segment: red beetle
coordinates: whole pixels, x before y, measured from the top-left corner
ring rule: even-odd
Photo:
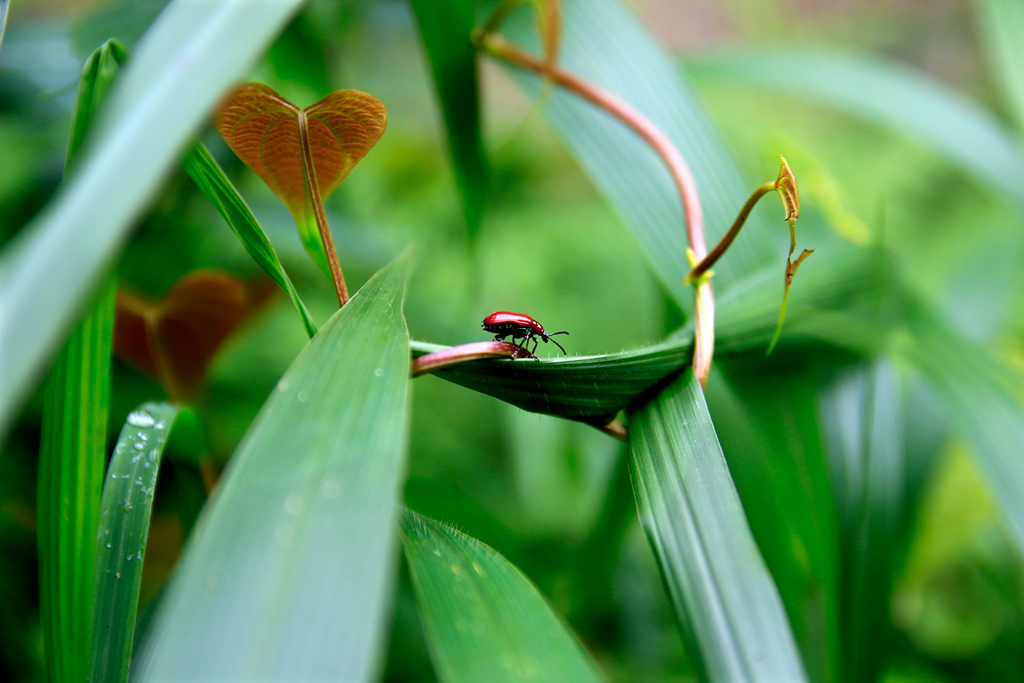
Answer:
[[[484,331],[496,334],[495,341],[502,341],[510,335],[514,340],[523,339],[519,349],[526,348],[532,338],[534,342],[533,353],[535,353],[540,340],[546,342],[551,341],[566,355],[564,348],[556,341],[550,338],[556,335],[569,333],[565,331],[546,333],[543,326],[528,315],[509,312],[495,312],[484,319],[482,327]],[[518,349],[513,357],[518,353]]]

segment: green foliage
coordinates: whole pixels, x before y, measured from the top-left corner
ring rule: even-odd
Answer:
[[[156,3],[125,3],[88,13],[65,34],[13,7],[0,69],[0,211],[8,218],[0,260],[0,428],[0,679],[124,679],[134,641],[140,679],[343,678],[362,681],[507,680],[1018,680],[1024,638],[1021,586],[1024,517],[1021,275],[1021,137],[975,102],[1000,102],[1007,120],[1017,120],[1017,10],[1001,0],[975,2],[992,81],[966,42],[906,40],[909,26],[844,15],[877,49],[923,65],[957,65],[933,79],[893,61],[810,50],[837,31],[825,14],[796,17],[785,3],[742,3],[711,8],[708,39],[756,45],[785,36],[789,52],[687,59],[687,73],[657,44],[690,40],[660,3],[635,5],[663,42],[617,0],[564,0],[516,4],[499,31],[545,63],[601,86],[654,121],[693,166],[711,243],[725,231],[752,189],[773,176],[783,152],[801,183],[800,245],[817,250],[795,280],[778,349],[765,360],[783,297],[787,232],[777,206],[758,207],[711,277],[716,299],[715,364],[705,393],[691,376],[693,310],[679,196],[654,152],[616,119],[544,77],[507,70],[532,101],[524,103],[473,49],[473,22],[495,4],[450,0],[437,3],[309,3],[290,21],[300,3],[174,2],[153,21]],[[340,312],[276,198],[212,134],[210,111],[233,82],[255,77],[304,106],[339,88],[369,92],[388,108],[388,131],[325,206],[348,280],[365,285]],[[115,360],[106,399],[115,266],[124,292],[155,299],[195,269],[220,269],[250,292],[285,291],[224,343],[187,407],[167,406],[154,382]],[[560,331],[570,357],[469,362],[409,382],[409,357],[484,338],[479,321],[493,310],[522,311]],[[69,101],[75,62],[60,50],[114,33],[131,42],[149,22],[92,133],[82,134],[91,108]],[[198,292],[187,324],[169,319],[163,340],[189,361],[190,333],[223,318]],[[41,372],[94,297],[99,298],[52,367],[46,391],[31,391]],[[115,447],[98,524],[104,453],[127,418],[123,439],[146,447]],[[962,5],[906,14],[970,26]],[[122,54],[110,43],[86,74],[109,78]],[[63,147],[84,151],[58,190]],[[166,429],[176,423],[160,483],[153,485]],[[628,427],[628,447],[596,430],[613,422]],[[418,245],[416,278],[405,258],[383,267],[412,242]],[[143,403],[154,421],[149,432],[126,415]],[[408,566],[395,566],[400,526]]]
[[[630,472],[633,480],[640,517],[658,559],[691,652],[700,657],[700,668],[707,680],[805,680],[803,668],[780,598],[751,534],[694,372],[688,370],[631,414]]]
[[[451,682],[517,682],[557,680],[586,682],[602,680],[589,658],[527,578],[492,549],[457,531],[410,511],[403,518],[402,529],[405,551],[435,663],[441,680]]]
[[[185,159],[185,169],[205,196],[217,209],[252,258],[288,295],[301,318],[304,326],[310,338],[316,333],[317,327],[284,269],[265,232],[231,182],[203,144],[198,144]]]
[[[951,426],[973,446],[978,464],[987,477],[997,501],[1001,505],[1005,521],[1019,548],[1024,548],[1024,462],[1020,459],[1021,446],[1024,442],[1024,411],[1021,407],[1021,398],[1013,393],[1013,372],[1004,367],[983,348],[963,336],[925,307],[917,304],[908,310],[908,326],[912,336],[900,345],[900,352],[914,364],[933,387],[947,414]]]
[[[1024,30],[1024,7],[1021,3],[1010,0],[977,0],[984,39],[983,44],[992,63],[992,70],[1001,88],[1007,109],[1015,122],[1019,133],[1024,131],[1024,46],[1018,38]]]
[[[90,312],[65,344],[47,381],[39,471],[37,504],[41,615],[48,667],[57,680],[83,679],[88,661],[93,589],[90,568],[93,564],[95,531],[99,514],[105,457],[107,415],[110,386],[110,362],[113,316],[113,279],[105,283]]]
[[[672,141],[687,160],[696,180],[705,219],[707,240],[712,246],[724,235],[752,189],[747,187],[725,146],[694,95],[678,75],[675,66],[625,8],[614,0],[569,0],[563,3],[563,43],[559,64],[617,95],[650,118]],[[663,285],[684,308],[692,306],[692,292],[681,283],[689,268],[680,200],[660,160],[648,146],[624,126],[582,99],[556,90],[544,111],[551,125],[595,183],[619,212],[642,246]],[[727,289],[767,264],[781,264],[784,252],[774,253],[768,222],[757,212],[749,218],[742,237],[716,269],[716,290],[724,294]],[[517,75],[535,93],[540,81]],[[523,35],[529,27],[520,23],[514,35]]]
[[[941,153],[982,183],[1002,193],[1024,211],[1024,189],[1015,179],[1024,175],[1024,155],[1015,136],[988,112],[964,97],[932,82],[921,74],[882,60],[823,52],[787,54],[759,54],[753,58],[733,57],[701,64],[697,71],[701,79],[718,80],[736,79],[748,86],[789,92],[850,111],[906,134],[909,139],[921,142]]]
[[[723,366],[727,372],[708,387],[708,402],[733,477],[765,561],[776,582],[798,642],[811,680],[837,680],[840,663],[839,640],[839,564],[835,508],[830,479],[819,432],[816,401],[817,383],[812,373],[792,362],[792,356],[769,367],[752,367],[741,359]],[[773,482],[772,486],[763,486],[766,480]]]
[[[211,675],[217,678],[293,677],[368,680],[376,667],[392,577],[400,479],[405,457],[408,366],[408,340],[402,310],[409,259],[402,259],[374,277],[324,326],[286,372],[244,439],[195,530],[157,614],[140,661],[140,675],[165,681]]]
[[[449,149],[456,178],[463,201],[466,224],[470,236],[474,236],[479,230],[488,188],[488,179],[481,132],[476,50],[471,37],[475,24],[475,2],[471,0],[412,0],[411,5],[417,21],[420,35],[429,59],[444,118]]]
[[[135,630],[135,623],[150,520],[157,484],[157,476],[166,443],[180,410],[177,405],[162,403],[146,403],[130,414],[115,447],[103,486],[103,494],[95,537],[95,569],[92,575],[92,597],[95,602],[90,632],[88,681],[127,681]]]
[[[40,447],[37,505],[38,516],[37,529],[40,570],[40,607],[46,662],[54,680],[82,680],[88,670],[94,594],[90,571],[95,553],[94,533],[99,518],[105,454],[110,388],[110,372],[116,278],[105,276],[86,311],[58,354],[46,383],[42,441]],[[125,56],[122,47],[110,40],[88,57],[80,77],[65,166],[70,166]]]
[[[70,179],[43,213],[26,227],[0,257],[1,293],[5,303],[0,335],[8,375],[0,392],[0,434],[4,431],[67,324],[123,242],[131,223],[145,206],[185,142],[223,91],[248,68],[298,3],[293,0],[248,9],[231,2],[186,2],[178,0],[161,13],[110,99],[92,137],[93,143]]]

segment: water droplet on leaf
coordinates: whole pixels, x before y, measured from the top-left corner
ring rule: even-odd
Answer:
[[[143,428],[148,428],[154,425],[155,421],[152,415],[148,412],[144,410],[137,410],[130,413],[127,419],[128,423],[133,426]]]

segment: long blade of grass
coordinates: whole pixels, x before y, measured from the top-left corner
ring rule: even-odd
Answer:
[[[895,371],[888,362],[879,362],[861,368],[841,378],[822,393],[822,421],[828,440],[843,542],[842,621],[846,681],[877,681],[884,667],[893,637],[888,605],[898,556],[897,535],[904,520],[905,471],[901,391]]]
[[[394,559],[398,493],[403,471],[407,423],[408,337],[401,309],[409,266],[404,258],[376,275],[326,323],[285,373],[230,461],[217,490],[195,528],[180,565],[163,598],[139,662],[139,676],[148,680],[372,680],[381,645]]]
[[[574,636],[526,576],[491,548],[443,524],[409,511],[402,521],[402,535],[416,596],[434,664],[440,679],[448,683],[521,683],[549,681],[599,681],[603,679]]]
[[[806,678],[781,599],[752,536],[696,378],[689,369],[631,415],[630,466],[640,517],[657,558],[691,652],[705,678],[717,681],[798,681]]]
[[[563,4],[563,31],[559,57],[560,66],[613,93],[640,111],[661,129],[683,154],[693,171],[705,215],[707,242],[712,245],[727,231],[753,187],[742,180],[737,165],[679,71],[635,17],[616,0],[564,0]],[[599,189],[619,211],[644,248],[660,280],[685,310],[692,310],[692,293],[681,281],[690,268],[686,256],[686,232],[678,193],[661,161],[648,146],[616,120],[573,95],[555,89],[544,111],[547,120]],[[715,265],[716,293],[725,293],[734,282],[770,263],[781,269],[785,253],[774,248],[769,226],[759,213],[754,213],[727,257]],[[509,21],[509,35],[538,52],[532,26],[524,15],[521,21]],[[540,92],[541,79],[516,73],[518,81],[532,94]],[[781,216],[776,231],[786,233]]]
[[[185,159],[185,169],[204,195],[217,209],[254,261],[287,293],[300,317],[310,338],[317,332],[317,327],[281,263],[266,234],[239,193],[204,145],[200,142]]]
[[[456,180],[462,197],[467,227],[471,236],[479,230],[487,189],[487,174],[481,133],[476,51],[471,36],[475,21],[475,2],[471,0],[412,0],[411,4],[431,67],[445,123],[449,150],[452,158]]]
[[[75,173],[39,215],[0,254],[0,365],[5,368],[5,380],[0,388],[0,433],[4,432],[18,406],[104,269],[111,263],[136,218],[218,97],[248,69],[302,1],[252,2],[233,0],[175,0],[164,10],[147,33],[97,122],[96,134],[87,141]]]
[[[816,373],[807,368],[816,361],[806,352],[776,357],[770,365],[751,358],[719,363],[724,374],[709,381],[706,396],[722,447],[756,541],[779,590],[809,677],[813,680],[832,681],[841,679],[839,542],[830,477],[819,428]]]
[[[1024,458],[1024,410],[1019,393],[1020,375],[1003,366],[982,346],[964,336],[922,304],[909,301],[906,314],[910,335],[899,348],[900,353],[918,368],[935,391],[951,428],[970,445],[982,472],[987,478],[1019,551],[1024,554]],[[1014,395],[1013,382],[1017,382],[1018,395]]]
[[[106,476],[95,540],[95,567],[89,576],[95,602],[89,652],[89,681],[126,681],[128,676],[145,551],[158,471],[167,439],[180,410],[180,406],[164,403],[147,403],[130,413],[116,445]]]
[[[92,535],[98,521],[106,448],[116,278],[107,275],[94,294],[89,307],[57,356],[46,383],[37,496],[37,527],[40,579],[40,612],[46,669],[52,680],[81,680],[86,676],[92,609],[91,569],[95,550]],[[66,167],[71,163],[99,105],[112,83],[125,54],[119,45],[110,40],[87,59],[82,72],[68,146]]]
[[[891,128],[921,142],[961,166],[979,182],[995,189],[1024,211],[1024,156],[1019,139],[988,113],[961,95],[932,81],[924,75],[893,63],[873,58],[825,52],[782,52],[723,58],[690,67],[691,71],[707,79],[731,79],[755,87],[810,97]]]
[[[87,664],[92,607],[92,583],[90,573],[94,555],[94,532],[98,519],[105,462],[114,304],[114,279],[108,278],[85,319],[78,325],[60,353],[48,379],[45,397],[37,499],[37,531],[40,567],[40,609],[46,665],[52,681],[84,680]]]
[[[1002,91],[1009,112],[1016,122],[1019,133],[1024,134],[1024,42],[1021,38],[1024,33],[1024,4],[1016,0],[976,0],[975,4],[980,17],[983,40],[981,42],[988,53],[990,66]]]

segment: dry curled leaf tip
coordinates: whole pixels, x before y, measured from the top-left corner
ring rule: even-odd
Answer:
[[[785,157],[780,155],[781,163],[780,171],[777,179],[775,182],[775,188],[778,192],[782,200],[786,214],[784,218],[792,224],[800,216],[800,204],[798,184],[796,178]]]

